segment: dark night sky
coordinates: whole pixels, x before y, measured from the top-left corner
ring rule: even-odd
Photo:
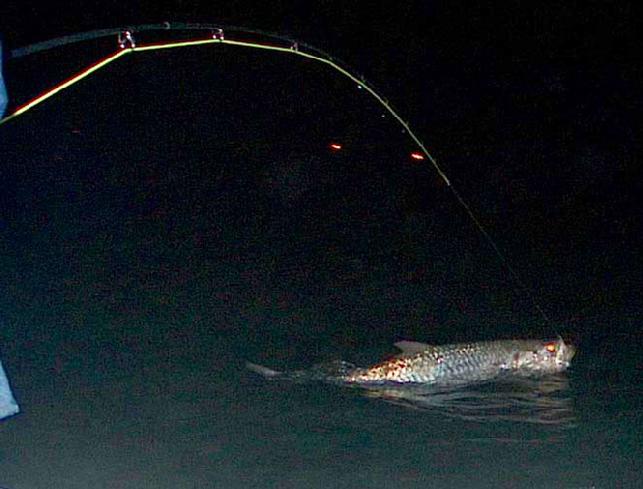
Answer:
[[[9,49],[62,35],[101,28],[171,20],[220,23],[267,30],[300,39],[339,57],[365,76],[408,119],[443,166],[449,176],[479,215],[530,285],[544,296],[571,293],[580,298],[607,276],[616,277],[624,293],[612,300],[622,306],[636,300],[635,292],[640,284],[640,227],[637,198],[640,191],[640,142],[634,123],[641,110],[639,46],[631,4],[623,2],[504,2],[491,5],[487,2],[339,2],[271,2],[268,8],[258,9],[253,2],[112,2],[81,9],[62,8],[62,1],[25,7],[23,3],[5,6],[3,31]],[[562,284],[547,292],[547,285],[558,272]],[[9,88],[19,92],[7,73]]]

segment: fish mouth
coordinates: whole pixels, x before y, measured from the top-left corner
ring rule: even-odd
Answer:
[[[568,355],[567,357],[568,361],[572,361],[571,360],[575,355],[577,350],[575,346],[570,344],[571,345],[567,345],[568,349]]]
[[[575,355],[577,351],[577,349],[574,345],[562,342],[562,346],[563,346],[560,350],[560,356],[557,360],[557,363],[564,368],[568,368],[571,364],[571,361]]]

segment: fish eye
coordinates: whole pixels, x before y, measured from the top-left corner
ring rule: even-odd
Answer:
[[[555,353],[557,350],[557,344],[553,342],[552,342],[544,345],[545,350],[550,353]]]

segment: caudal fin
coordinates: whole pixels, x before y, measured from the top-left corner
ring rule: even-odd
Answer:
[[[273,378],[282,375],[282,372],[276,371],[261,365],[255,364],[250,362],[246,362],[246,368],[254,372],[267,378]]]

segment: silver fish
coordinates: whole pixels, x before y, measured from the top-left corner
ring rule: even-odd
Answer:
[[[540,376],[561,372],[567,369],[575,353],[575,348],[559,338],[551,341],[531,340],[507,340],[439,345],[431,345],[410,341],[402,341],[395,344],[403,353],[369,367],[358,367],[346,362],[334,362],[316,365],[310,369],[291,372],[279,372],[256,364],[248,363],[247,368],[267,377],[282,377],[294,380],[320,380],[345,384],[366,385],[393,383],[400,384],[440,384],[449,385],[485,381],[504,376]]]

